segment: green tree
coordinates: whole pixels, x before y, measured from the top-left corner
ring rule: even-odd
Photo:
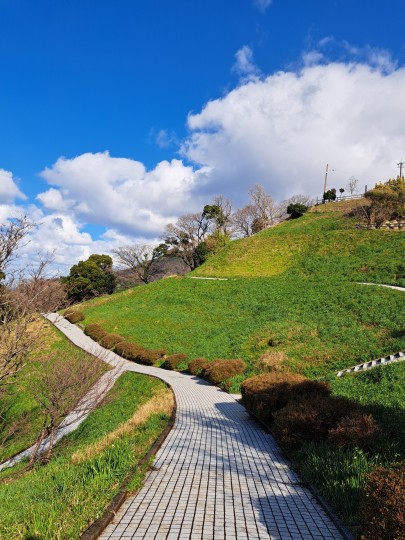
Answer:
[[[323,196],[323,198],[326,202],[326,200],[333,201],[336,199],[336,190],[337,189],[333,188],[324,193]]]
[[[112,260],[110,256],[106,255],[101,255],[93,254],[85,261],[81,261],[71,267],[69,276],[62,279],[66,285],[69,299],[74,302],[79,302],[97,296],[104,294],[110,294],[114,291],[116,280],[115,276],[112,272]]]
[[[287,214],[288,214],[294,219],[302,216],[308,210],[308,206],[298,203],[294,203],[296,204],[292,204],[288,205],[287,210]]]

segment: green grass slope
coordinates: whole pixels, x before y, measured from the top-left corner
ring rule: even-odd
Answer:
[[[166,348],[170,353],[185,352],[191,357],[226,358],[243,358],[249,365],[249,373],[256,372],[256,360],[264,354],[283,353],[283,366],[313,376],[323,375],[333,370],[396,351],[404,347],[404,293],[387,289],[357,285],[356,280],[405,285],[403,255],[405,251],[405,236],[402,232],[357,230],[352,219],[344,217],[340,212],[312,212],[297,220],[289,221],[247,239],[235,241],[188,277],[167,279],[149,285],[91,301],[84,305],[85,323],[98,322],[107,330],[119,333],[129,340],[154,348]],[[193,280],[192,275],[199,277],[230,277],[229,281]]]
[[[217,277],[269,277],[297,272],[301,277],[317,278],[333,276],[354,281],[370,281],[378,283],[387,283],[405,286],[405,235],[399,231],[376,230],[361,230],[356,228],[354,219],[346,217],[339,212],[339,203],[336,203],[336,211],[327,212],[314,209],[299,219],[286,221],[249,238],[232,242],[219,254],[208,261],[194,272],[194,276]]]

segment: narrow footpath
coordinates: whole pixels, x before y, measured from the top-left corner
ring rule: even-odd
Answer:
[[[100,536],[100,540],[135,539],[159,540],[192,539],[215,540],[270,539],[274,540],[323,539],[338,540],[347,538],[309,491],[301,485],[298,477],[291,469],[271,435],[267,434],[232,396],[196,377],[151,367],[142,366],[125,360],[95,343],[78,328],[55,314],[49,314],[48,319],[74,343],[120,369],[156,376],[168,383],[173,389],[177,404],[177,413],[175,425],[156,456],[153,470],[148,473],[143,488],[135,495],[126,500],[112,522]]]

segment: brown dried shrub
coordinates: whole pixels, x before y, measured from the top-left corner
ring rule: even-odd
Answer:
[[[375,469],[366,476],[366,483],[364,497],[360,505],[359,512],[362,523],[362,540],[372,540],[391,539],[400,540],[405,538],[405,460],[389,468],[379,467]]]
[[[274,428],[280,442],[289,448],[294,449],[299,447],[305,442],[313,442],[318,443],[324,441],[327,437],[329,430],[335,427],[342,418],[360,410],[359,405],[345,398],[325,395],[315,395],[311,397],[305,397],[291,401],[283,408],[273,414],[274,424]]]
[[[336,426],[329,430],[327,438],[327,442],[337,448],[350,447],[358,447],[365,450],[369,449],[371,443],[375,437],[380,431],[380,427],[371,414],[366,414],[359,412],[353,412],[342,418],[337,422]]]
[[[117,334],[107,334],[101,339],[100,343],[102,346],[108,349],[114,350],[116,345],[126,340],[121,336]]]
[[[272,422],[274,413],[287,405],[290,401],[306,397],[310,397],[318,395],[330,395],[330,387],[327,383],[318,381],[312,381],[301,375],[289,372],[271,372],[271,373],[255,376],[244,381],[241,386],[241,390],[243,401],[248,410],[256,417],[268,425]]]
[[[218,385],[223,382],[232,377],[243,374],[245,370],[245,364],[243,360],[237,359],[227,360],[229,359],[217,359],[212,362],[208,363],[203,369],[201,373],[202,377],[206,379],[213,384]]]
[[[100,342],[103,337],[107,335],[107,333],[99,324],[95,323],[91,323],[85,327],[84,333],[94,340],[98,342]]]
[[[175,370],[182,364],[186,361],[187,357],[187,355],[183,353],[177,353],[179,354],[174,354],[167,357],[161,367],[165,369],[171,370]]]
[[[193,375],[199,375],[209,362],[206,358],[197,358],[193,359],[189,362],[187,370]]]
[[[115,352],[119,355],[129,360],[135,361],[140,352],[142,352],[143,348],[137,344],[126,342],[125,341],[120,343],[116,344],[115,348]]]
[[[281,351],[266,351],[258,360],[256,363],[256,367],[259,371],[266,372],[279,371],[283,369],[282,365],[288,358],[285,352]]]
[[[79,310],[71,310],[73,311],[68,311],[64,313],[64,317],[71,323],[74,324],[81,321],[85,319],[85,315],[83,311]]]
[[[139,351],[134,359],[137,362],[144,365],[151,366],[153,365],[163,357],[165,352],[164,350],[160,350],[146,349],[139,347]]]

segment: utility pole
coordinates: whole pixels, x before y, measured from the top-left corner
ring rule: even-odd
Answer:
[[[323,193],[325,194],[327,185],[328,169],[328,164],[326,164],[325,180],[324,183],[324,189]]]
[[[399,177],[402,178],[402,169],[404,164],[405,166],[405,162],[402,161],[402,157],[401,160],[398,164],[397,162],[397,166],[398,166],[400,172],[399,173]]]

